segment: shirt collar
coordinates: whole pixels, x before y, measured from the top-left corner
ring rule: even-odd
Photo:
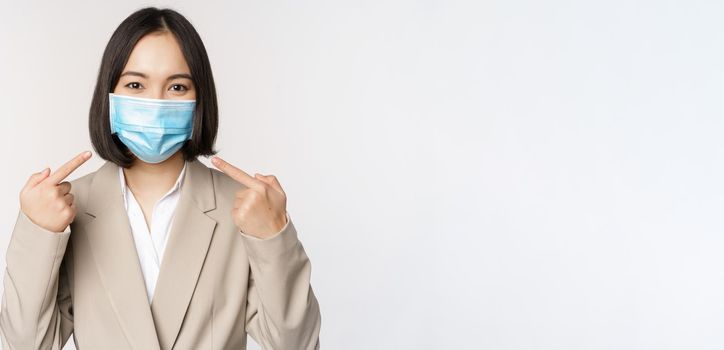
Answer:
[[[184,160],[184,165],[173,187],[163,196],[160,198],[163,198],[177,190],[182,186],[185,172],[187,167],[188,162]],[[123,171],[123,167],[118,167],[120,181],[121,191],[125,202],[126,198],[127,190],[128,189]]]

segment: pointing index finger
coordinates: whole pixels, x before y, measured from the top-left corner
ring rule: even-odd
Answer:
[[[248,174],[242,170],[230,164],[224,160],[217,156],[216,156],[211,159],[212,162],[217,168],[231,177],[235,180],[247,186],[247,187],[256,188],[259,186],[258,180],[252,177]]]
[[[44,181],[52,182],[52,184],[58,184],[92,156],[90,151],[84,151],[60,167]]]

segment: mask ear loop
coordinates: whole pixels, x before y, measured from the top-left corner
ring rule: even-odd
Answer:
[[[112,136],[114,133],[113,113],[112,112],[115,108],[114,104],[113,93],[109,93],[108,95],[109,105],[109,118],[110,132]]]
[[[191,127],[191,133],[188,140],[187,141],[192,139],[195,130],[194,123],[195,125],[196,114],[196,110],[198,107],[198,103],[194,103],[194,108],[192,116]]]

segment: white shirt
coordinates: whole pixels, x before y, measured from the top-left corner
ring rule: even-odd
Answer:
[[[163,256],[168,239],[174,214],[180,195],[187,162],[186,161],[175,184],[168,192],[157,201],[153,208],[151,216],[151,225],[150,233],[140,206],[126,184],[122,166],[119,168],[119,173],[121,189],[135,244],[147,291],[149,305],[152,300]]]

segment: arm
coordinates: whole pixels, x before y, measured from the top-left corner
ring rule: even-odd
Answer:
[[[287,349],[300,349],[315,350],[320,348],[319,337],[321,322],[320,308],[310,284],[311,264],[297,236],[297,232],[287,212],[287,223],[281,231],[272,237],[261,239],[241,232],[250,260],[251,271],[248,288],[248,298],[246,316],[247,331],[262,348],[278,350]]]
[[[3,281],[4,289],[0,311],[0,327],[3,349],[61,349],[68,339],[73,330],[72,307],[64,259],[70,235],[70,228],[58,233],[49,231],[35,224],[21,211],[19,215],[7,250],[6,259],[7,264]]]

